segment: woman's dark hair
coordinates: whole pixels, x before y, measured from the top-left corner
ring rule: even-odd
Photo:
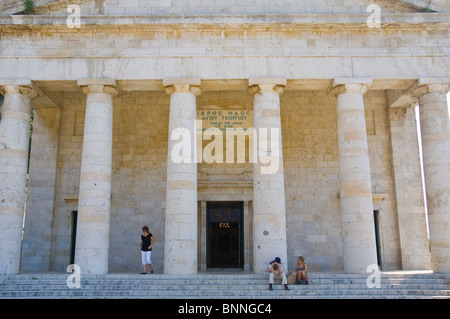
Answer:
[[[148,226],[143,226],[142,231],[145,232],[149,232],[149,230]]]

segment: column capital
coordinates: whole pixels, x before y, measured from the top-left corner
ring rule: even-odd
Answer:
[[[31,80],[27,79],[0,79],[0,92],[3,96],[8,93],[18,93],[28,97],[28,98],[32,99],[43,93],[38,88],[34,86]]]
[[[449,93],[450,87],[450,78],[436,77],[424,77],[418,79],[414,86],[415,86],[411,91],[414,96],[417,97],[427,93],[439,92],[445,94]]]
[[[197,97],[201,92],[200,88],[201,84],[201,78],[167,78],[163,80],[163,85],[167,94],[170,95],[176,92],[189,92],[194,93]]]
[[[77,85],[81,87],[83,91],[83,93],[87,95],[90,93],[107,93],[113,95],[111,96],[116,96],[118,93],[116,80],[114,79],[80,79],[78,80],[77,81]]]
[[[334,78],[332,84],[331,93],[336,96],[343,93],[356,93],[365,94],[373,82],[371,78]]]
[[[249,90],[249,94],[253,95],[259,93],[275,92],[280,95],[283,93],[287,83],[287,78],[251,78],[248,80]]]

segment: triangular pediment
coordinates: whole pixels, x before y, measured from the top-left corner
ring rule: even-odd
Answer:
[[[256,0],[233,0],[218,2],[207,0],[191,0],[187,6],[185,0],[162,0],[156,1],[118,0],[114,1],[102,0],[81,0],[80,5],[82,15],[131,15],[135,16],[144,15],[187,15],[218,14],[302,14],[313,13],[328,14],[362,13],[367,12],[367,7],[372,4],[380,5],[382,12],[398,13],[419,12],[450,11],[450,2],[446,0],[378,0],[350,0],[318,1],[312,5],[310,0],[278,0],[274,6],[272,1]],[[31,12],[26,12],[25,1],[21,0],[0,0],[0,14],[4,15],[19,14],[52,15],[67,15],[68,6],[72,2],[69,0],[31,0],[33,7]]]

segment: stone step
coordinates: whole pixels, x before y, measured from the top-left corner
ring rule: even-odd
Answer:
[[[24,274],[4,276],[0,278],[0,298],[81,299],[107,298],[160,299],[209,299],[213,298],[224,299],[232,298],[236,299],[271,298],[278,296],[284,299],[297,298],[387,298],[391,299],[406,298],[443,298],[450,299],[450,281],[448,276],[440,274],[423,273],[382,273],[380,288],[368,288],[367,283],[367,274],[350,274],[316,273],[310,274],[310,285],[290,285],[290,291],[285,291],[280,281],[276,281],[273,292],[268,290],[268,274],[254,274],[250,273],[230,274],[201,274],[186,276],[178,275],[174,276],[161,274],[144,275],[134,274],[110,274],[98,276],[90,275],[81,275],[81,289],[68,289],[66,281],[70,274],[42,273],[44,274]]]
[[[269,280],[226,280],[222,279],[218,280],[204,280],[200,281],[196,280],[157,280],[137,281],[117,280],[81,280],[81,285],[85,287],[94,289],[98,287],[114,286],[121,287],[130,287],[154,289],[158,287],[186,286],[187,287],[195,285],[202,287],[208,287],[208,285],[215,285],[223,287],[238,287],[241,289],[250,289],[255,286],[267,285]],[[6,280],[0,289],[13,285],[19,287],[34,289],[37,287],[44,287],[51,288],[66,287],[66,277],[65,279],[48,281],[44,280],[23,280],[19,281],[11,280]],[[448,283],[444,280],[438,281],[424,280],[389,282],[381,280],[380,288],[403,287],[411,287],[424,288],[430,286],[442,288],[448,287]],[[332,287],[343,288],[353,286],[365,286],[367,281],[353,281],[316,280],[310,279],[310,285],[298,285],[305,288],[313,287],[319,289],[327,289]],[[276,281],[277,285],[281,281]]]
[[[109,291],[123,291],[130,290],[138,292],[139,291],[155,293],[159,292],[180,291],[195,291],[199,293],[214,291],[237,291],[245,293],[255,293],[253,292],[268,290],[268,284],[241,285],[237,284],[212,284],[204,285],[196,283],[192,283],[188,285],[167,285],[159,284],[151,286],[139,285],[141,286],[131,285],[119,285],[111,284],[97,285],[83,284],[82,282],[80,289],[70,288],[65,285],[26,285],[8,284],[1,287],[0,292],[22,291],[25,292],[46,292],[50,291],[61,292],[69,292],[80,291],[88,293],[93,293],[100,290]],[[412,290],[423,291],[431,290],[438,291],[442,291],[445,295],[450,289],[450,285],[408,285],[382,286],[379,288],[369,288],[364,285],[340,284],[342,285],[326,285],[318,286],[312,284],[308,285],[289,285],[290,291],[345,291],[350,292],[358,290],[363,290],[371,292],[388,291],[414,291]],[[282,290],[285,288],[280,284],[275,282],[274,289]]]
[[[93,280],[97,280],[101,281],[106,280],[142,281],[151,280],[167,280],[171,281],[182,280],[196,280],[198,281],[205,280],[209,281],[214,280],[252,280],[268,280],[268,274],[244,274],[240,275],[231,275],[222,274],[218,275],[214,274],[208,275],[175,275],[153,274],[142,275],[138,274],[117,274],[95,275],[82,275],[82,279]],[[381,281],[405,281],[426,280],[432,282],[439,281],[450,282],[450,275],[441,274],[415,275],[389,275],[381,273]],[[67,273],[37,273],[35,274],[23,274],[4,276],[3,280],[15,280],[13,281],[31,280],[35,281],[42,280],[50,281],[57,280],[61,280],[66,278],[71,274]],[[331,274],[313,273],[308,275],[311,280],[322,281],[334,280],[335,281],[346,281],[351,280],[355,282],[365,282],[369,276],[365,274]]]
[[[264,279],[202,279],[198,280],[194,279],[152,279],[148,280],[126,279],[115,280],[109,279],[86,279],[82,278],[81,281],[87,284],[94,285],[110,284],[114,283],[117,284],[138,285],[142,284],[147,285],[159,284],[170,285],[189,284],[193,282],[206,285],[209,284],[224,284],[233,283],[241,285],[264,284],[268,283],[268,278]],[[380,281],[381,285],[422,284],[446,284],[449,282],[444,279],[401,279],[397,280],[387,279],[381,279]],[[36,285],[49,284],[51,285],[66,284],[67,276],[59,279],[52,279],[48,280],[44,279],[33,279],[21,280],[9,279],[5,280],[4,284],[14,283],[21,284]],[[361,280],[350,279],[346,280],[338,279],[323,279],[309,278],[309,282],[316,285],[337,284],[367,284],[367,279]]]
[[[249,289],[254,286],[263,285],[268,285],[268,279],[242,280],[229,280],[225,279],[213,280],[194,280],[186,279],[172,280],[164,279],[142,280],[114,280],[106,279],[90,280],[82,279],[80,284],[93,289],[104,286],[130,287],[155,289],[155,287],[187,286],[188,287],[194,284],[198,286],[219,285],[223,287],[230,286],[236,286],[242,289]],[[448,281],[444,280],[385,280],[381,279],[380,288],[403,287],[411,287],[424,288],[431,285],[441,288],[448,287]],[[14,285],[18,287],[28,287],[33,290],[36,286],[49,288],[66,287],[66,283],[67,277],[57,280],[15,280],[7,279],[0,288],[7,286]],[[359,280],[317,279],[311,278],[309,286],[304,286],[305,288],[312,287],[319,289],[327,289],[333,287],[344,288],[350,286],[360,285],[365,286],[368,282],[365,280]],[[280,283],[279,279],[276,283]]]
[[[145,291],[135,291],[131,290],[121,291],[114,290],[110,291],[106,290],[97,291],[95,293],[88,293],[84,291],[74,291],[63,293],[56,291],[49,291],[41,292],[35,291],[32,293],[22,291],[8,292],[7,294],[1,293],[0,298],[37,298],[42,299],[46,298],[65,299],[102,299],[129,298],[138,299],[142,298],[149,299],[189,299],[193,298],[214,299],[226,299],[231,298],[235,299],[270,298],[278,297],[287,298],[319,297],[322,298],[350,298],[354,297],[371,298],[394,298],[398,299],[403,298],[441,298],[450,299],[450,293],[437,290],[380,290],[368,291],[365,289],[348,291],[336,290],[330,290],[325,293],[313,290],[311,291],[298,291],[294,292],[274,289],[274,291],[262,290],[249,294],[236,291],[229,291],[225,293],[220,288],[203,293],[197,290],[189,291],[182,290],[178,291],[160,291],[156,293]]]
[[[81,290],[88,292],[94,292],[100,290],[107,290],[128,291],[126,290],[155,292],[162,291],[176,291],[174,290],[191,291],[195,290],[202,291],[210,291],[213,289],[229,291],[241,291],[247,293],[253,293],[256,291],[267,289],[268,284],[241,285],[237,284],[214,284],[200,285],[195,283],[184,285],[166,285],[162,284],[150,285],[121,285],[115,284],[93,285],[82,283]],[[11,284],[0,288],[0,293],[7,291],[26,291],[30,292],[37,291],[53,291],[62,292],[70,290],[66,285],[21,285]],[[319,285],[311,284],[308,286],[297,286],[291,285],[290,289],[296,291],[326,291],[331,290],[352,291],[356,289],[370,289],[363,285],[353,285],[347,284],[331,285]],[[371,288],[374,290],[424,290],[446,291],[450,289],[448,285],[441,284],[437,285],[417,284],[412,285],[382,285],[378,288]]]

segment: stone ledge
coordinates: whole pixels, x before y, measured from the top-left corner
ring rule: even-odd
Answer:
[[[79,195],[77,194],[62,194],[62,196],[63,200],[67,202],[74,201],[78,202],[79,198]]]
[[[200,181],[200,179],[197,183],[198,188],[253,188],[253,181],[204,181]]]
[[[388,194],[386,193],[374,193],[373,192],[372,197],[374,203],[378,203],[383,201],[387,198]]]
[[[294,14],[290,15],[229,15],[165,16],[85,16],[81,17],[81,29],[66,27],[67,15],[58,16],[50,15],[22,15],[0,16],[0,28],[4,33],[7,29],[16,30],[26,30],[47,29],[55,31],[79,32],[92,29],[96,31],[119,30],[134,30],[170,28],[177,26],[181,29],[220,29],[235,28],[249,30],[260,28],[264,29],[269,26],[280,29],[303,28],[310,30],[312,24],[318,29],[332,30],[336,29],[341,30],[345,29],[356,30],[364,29],[371,30],[367,26],[368,14]],[[381,24],[381,28],[391,29],[395,28],[440,29],[450,29],[450,12],[442,12],[440,13],[383,13]]]

